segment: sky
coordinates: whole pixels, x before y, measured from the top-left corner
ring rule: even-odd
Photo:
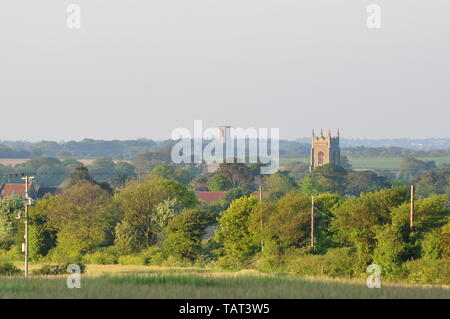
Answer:
[[[168,139],[175,128],[184,127],[193,130],[194,120],[202,120],[204,128],[222,125],[246,128],[280,128],[280,137],[288,139],[310,136],[312,128],[337,129],[347,138],[415,138],[450,137],[450,1],[446,0],[176,0],[79,0],[75,1],[47,0],[5,0],[0,2],[0,140],[79,140],[85,138],[108,139],[132,139],[139,138]],[[381,6],[381,29],[369,29],[366,24],[367,16],[366,8],[371,2]],[[66,7],[72,3],[80,4],[81,11],[81,29],[68,29]]]

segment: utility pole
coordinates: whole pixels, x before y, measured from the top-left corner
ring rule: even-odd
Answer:
[[[314,214],[315,206],[314,199],[314,195],[311,195],[311,230],[310,228],[311,236],[311,246],[313,249],[315,245],[314,230]]]
[[[32,199],[29,195],[28,193],[29,189],[28,190],[29,183],[35,178],[26,175],[25,176],[21,178],[21,179],[25,181],[25,205],[24,203],[25,214],[24,218],[19,217],[19,219],[25,219],[24,220],[25,228],[24,242],[25,262],[25,275],[27,278],[28,274],[28,261],[29,257],[28,250],[28,206],[31,206],[33,203]]]
[[[410,201],[411,205],[410,210],[410,230],[412,230],[413,226],[414,216],[414,212],[415,208],[414,204],[414,192],[415,190],[414,185],[411,185],[410,192],[411,197]]]
[[[259,192],[260,210],[260,225],[261,237],[262,239],[263,225],[263,215],[262,217],[263,211],[262,203],[263,199],[262,190],[263,190],[262,183],[263,179],[261,174],[259,177]],[[265,251],[264,250],[264,244],[261,238],[261,252]]]

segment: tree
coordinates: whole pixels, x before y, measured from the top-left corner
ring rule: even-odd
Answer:
[[[328,164],[316,168],[311,172],[310,176],[318,181],[317,182],[322,186],[321,187],[325,192],[338,194],[345,195],[345,190],[342,185],[345,185],[348,171],[340,166],[333,164]]]
[[[301,180],[299,184],[300,192],[304,194],[311,195],[315,195],[326,192],[325,191],[325,187],[324,187],[320,184],[318,180],[311,176],[307,176]]]
[[[177,181],[159,178],[151,177],[143,182],[132,181],[115,197],[122,210],[124,215],[123,220],[136,229],[140,237],[144,238],[143,243],[143,247],[148,247],[156,242],[157,236],[160,231],[158,224],[159,217],[157,215],[162,212],[160,204],[168,200],[177,200],[180,209],[195,207],[198,203],[197,199],[194,192],[188,191],[186,187]]]
[[[174,168],[168,165],[159,165],[152,169],[150,173],[150,176],[158,178],[166,179],[170,180],[174,180],[175,175],[175,171]]]
[[[220,172],[216,172],[208,181],[208,190],[211,191],[226,191],[230,189],[231,188],[231,184]]]
[[[375,172],[371,171],[349,171],[346,177],[345,188],[345,194],[357,196],[364,192],[371,192],[379,190],[386,187],[391,186],[386,181],[384,177],[378,176]]]
[[[297,182],[305,177],[309,172],[309,167],[306,163],[302,162],[294,162],[286,165],[282,168],[282,172],[287,172],[289,177],[293,178],[293,180]]]
[[[400,233],[392,229],[390,224],[380,226],[376,233],[376,245],[373,254],[373,262],[381,267],[382,275],[390,279],[398,279],[402,277],[402,264],[405,260],[405,256],[407,253],[407,246]]]
[[[417,159],[412,156],[408,156],[402,159],[400,166],[400,171],[399,178],[404,180],[409,181],[421,174],[426,170],[431,170],[436,169],[435,161],[422,161]]]
[[[352,169],[352,166],[348,157],[344,155],[341,155],[340,160],[340,161],[339,165],[344,168],[347,169]]]
[[[376,245],[376,238],[379,227],[391,223],[391,214],[392,210],[407,202],[409,198],[409,193],[407,187],[394,187],[389,189],[385,189],[371,193],[364,193],[358,198],[349,198],[333,209],[334,218],[331,223],[331,229],[335,234],[335,239],[344,244],[351,245],[357,249],[357,255],[356,266],[359,271],[364,271],[371,259],[373,251]]]
[[[126,162],[119,162],[115,164],[115,170],[114,175],[112,179],[112,185],[117,188],[119,188],[123,186],[127,181],[136,177],[137,177],[136,171],[135,167],[130,164]]]
[[[168,198],[170,199],[165,200],[157,205],[155,209],[156,213],[152,217],[152,221],[155,223],[159,238],[164,238],[166,234],[166,229],[170,223],[176,216],[180,214],[183,206],[176,198],[172,199]]]
[[[36,205],[29,208],[29,216],[30,220],[29,227],[29,254],[31,260],[36,261],[47,255],[50,250],[56,246],[56,231],[48,226],[48,213],[54,206],[57,201],[57,196],[47,195],[45,197],[36,202]]]
[[[274,241],[282,250],[290,247],[301,247],[309,244],[310,239],[310,223],[311,201],[311,197],[309,196],[293,192],[292,191],[278,200],[273,206],[268,205],[266,210],[263,211],[263,241]],[[254,232],[260,227],[261,212],[253,213],[251,218],[252,222],[251,225]],[[316,216],[320,219],[322,216]]]
[[[159,165],[152,169],[150,173],[150,176],[160,178],[172,180],[175,180],[183,184],[187,185],[191,179],[190,174],[188,169],[184,168],[176,168],[176,169],[171,166],[167,165]]]
[[[247,190],[249,189],[237,188],[230,188],[225,194],[223,200],[223,207],[228,208],[231,203],[236,199],[238,199],[247,196],[251,196],[251,191]]]
[[[222,215],[219,219],[220,230],[216,234],[216,240],[223,245],[224,256],[222,257],[220,261],[224,266],[233,267],[244,267],[249,265],[252,257],[259,247],[259,244],[256,239],[249,230],[249,218],[251,213],[257,204],[257,199],[253,197],[243,197],[233,201],[228,209],[222,213]]]
[[[143,233],[139,231],[139,229],[135,227],[130,223],[126,220],[124,220],[115,226],[115,236],[114,245],[116,246],[120,253],[125,255],[137,252],[141,250],[145,247],[145,238]]]
[[[254,181],[254,177],[252,174],[252,170],[243,163],[222,163],[219,167],[219,171],[228,181],[231,185],[232,188],[242,187],[243,188],[251,188],[251,186]]]
[[[68,256],[78,256],[86,253],[106,243],[108,230],[114,227],[115,220],[111,206],[111,199],[110,195],[99,187],[88,182],[84,182],[66,189],[61,195],[58,195],[54,204],[48,212],[47,216],[49,227],[57,231],[57,240],[59,248],[63,250]]]
[[[167,236],[163,243],[163,252],[168,256],[174,256],[177,260],[182,261],[186,260],[190,262],[194,261],[199,256],[201,249],[201,240],[205,233],[205,229],[207,225],[207,221],[204,212],[198,209],[184,210],[182,213],[174,217],[174,219],[169,224],[167,228]]]
[[[281,173],[277,173],[263,177],[263,194],[264,200],[268,200],[271,201],[276,200],[280,198],[289,192],[295,189],[296,185],[292,178],[291,178],[285,174]]]
[[[208,182],[210,174],[201,174],[192,179],[190,183],[190,187],[196,191],[208,191]]]
[[[18,224],[15,219],[18,213],[23,207],[22,197],[15,195],[17,196],[11,196],[0,200],[0,248],[9,249],[14,243],[17,232],[17,228]]]
[[[420,196],[429,196],[433,194],[446,194],[447,190],[449,186],[450,176],[450,171],[424,171],[421,175],[417,177],[412,181],[416,187],[416,194]]]
[[[98,158],[89,166],[89,170],[90,174],[96,181],[103,182],[108,180],[114,177],[116,168],[116,166],[114,162],[111,158]]]
[[[81,183],[88,182],[93,183],[93,180],[90,175],[89,172],[88,168],[84,166],[78,166],[80,167],[75,167],[71,173],[70,173],[69,177],[64,183],[64,187],[68,188],[77,185]]]

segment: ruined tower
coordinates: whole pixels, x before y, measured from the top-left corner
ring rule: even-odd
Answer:
[[[312,133],[312,143],[310,165],[310,171],[312,171],[316,168],[323,165],[331,163],[338,165],[340,164],[340,147],[339,145],[340,133],[338,129],[336,137],[331,135],[331,130],[329,131],[328,136],[324,136],[322,128],[320,136],[315,136],[314,129]]]

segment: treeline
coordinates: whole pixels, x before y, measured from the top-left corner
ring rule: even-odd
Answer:
[[[130,179],[121,187],[114,190],[108,184],[95,181],[84,167],[75,169],[64,183],[64,191],[57,195],[48,195],[30,209],[30,258],[37,263],[129,264],[179,266],[192,265],[233,269],[253,268],[268,272],[286,273],[296,275],[323,275],[343,277],[359,277],[365,275],[366,267],[373,263],[381,266],[383,278],[433,284],[450,284],[450,278],[450,213],[448,197],[442,194],[416,198],[414,222],[412,229],[409,223],[409,192],[406,186],[383,187],[384,181],[375,181],[377,189],[349,196],[346,192],[354,192],[354,172],[330,165],[319,168],[306,177],[310,181],[305,185],[298,185],[284,172],[263,178],[263,203],[251,194],[258,186],[252,173],[255,168],[239,164],[223,164],[217,172],[207,177],[206,187],[226,189],[226,195],[219,201],[209,204],[198,200],[193,189],[196,180],[188,178],[189,168],[158,166],[140,181]],[[17,212],[23,209],[21,198],[13,196],[0,201],[0,261],[19,260],[24,226],[16,220]],[[311,195],[315,196],[315,222],[314,243],[310,240]],[[376,177],[359,176],[363,180],[370,180]]]
[[[110,141],[87,139],[80,141],[72,141],[59,143],[51,141],[43,141],[34,143],[28,142],[4,142],[0,149],[0,158],[30,158],[39,156],[65,158],[91,158],[108,157],[116,159],[125,159],[129,160],[134,158],[137,154],[154,150],[166,142],[156,142],[152,140],[145,139],[121,141],[117,140]]]
[[[23,149],[13,149],[6,146],[0,144],[0,158],[9,159],[25,159],[30,158],[34,156],[39,156],[42,154],[40,153],[33,153],[29,151],[27,151]]]
[[[30,158],[42,156],[48,157],[69,158],[94,158],[107,157],[115,159],[131,160],[135,158],[138,154],[150,152],[158,152],[160,149],[173,147],[175,141],[171,140],[157,141],[147,139],[143,139],[122,141],[118,140],[108,141],[88,139],[83,139],[82,141],[56,142],[50,141],[32,142],[4,142],[0,143],[0,158]],[[342,154],[352,157],[404,157],[408,156],[421,157],[439,157],[450,156],[450,149],[443,146],[444,149],[420,150],[404,147],[368,147],[364,146],[348,147],[342,147]],[[310,154],[311,144],[296,141],[280,140],[279,149],[281,156],[293,156],[308,157]]]
[[[9,166],[0,165],[0,184],[5,183],[22,183],[23,181],[18,177],[10,176],[16,174],[18,175],[27,174],[35,177],[34,185],[38,187],[57,187],[61,186],[75,168],[83,167],[83,164],[75,159],[66,159],[62,160],[51,157],[38,157],[30,160],[22,164],[18,164],[13,167]],[[121,187],[126,181],[137,177],[135,166],[123,161],[114,161],[110,158],[100,158],[95,160],[89,166],[91,177],[100,182],[108,182],[113,187]]]

